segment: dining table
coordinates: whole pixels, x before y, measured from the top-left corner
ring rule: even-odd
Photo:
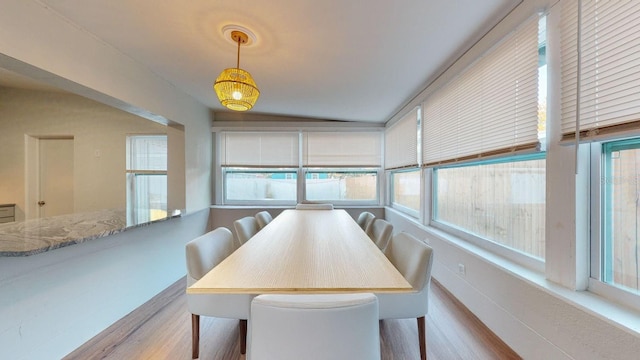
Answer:
[[[300,210],[286,209],[279,215],[194,284],[187,288],[187,293],[265,294],[269,293],[292,294],[337,293],[357,293],[362,292],[389,293],[412,292],[413,288],[349,214],[344,209],[324,210]]]

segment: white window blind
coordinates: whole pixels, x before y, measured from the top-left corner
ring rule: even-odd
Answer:
[[[418,165],[417,143],[418,141],[418,114],[419,108],[416,108],[385,130],[385,169],[396,169],[406,167],[414,167]]]
[[[640,97],[637,92],[640,87],[640,1],[608,1],[582,0],[580,64],[577,57],[578,11],[578,1],[562,1],[562,30],[561,45],[562,67],[562,124],[563,140],[575,139],[576,120],[579,124],[580,138],[587,140],[631,132],[640,133]],[[576,116],[576,98],[580,99],[580,117]],[[577,84],[577,77],[580,76],[580,88],[578,93]]]
[[[299,167],[299,153],[298,148],[299,136],[298,132],[263,132],[224,132],[220,134],[220,149],[221,153],[220,160],[222,166],[239,167]]]
[[[303,147],[303,165],[309,167],[381,167],[382,145],[382,132],[378,131],[369,131],[367,132],[308,132],[304,134]]]
[[[455,162],[524,150],[535,150],[539,145],[537,133],[538,121],[538,18],[534,17],[504,39],[453,80],[428,98],[423,105],[422,136],[423,165],[430,165],[449,162]]]
[[[126,166],[127,170],[148,171],[167,171],[167,135],[136,135],[127,137],[127,153]]]

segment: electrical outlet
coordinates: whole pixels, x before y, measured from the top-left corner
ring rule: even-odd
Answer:
[[[463,275],[463,277],[466,273],[466,269],[464,264],[460,263],[458,265],[458,274]]]

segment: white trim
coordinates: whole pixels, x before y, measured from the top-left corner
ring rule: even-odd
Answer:
[[[612,285],[603,282],[593,278],[589,279],[589,291],[594,294],[598,295],[613,302],[619,303],[627,307],[636,311],[640,311],[640,290],[638,293],[634,293],[628,290],[622,289]],[[635,331],[640,332],[640,321],[635,323]],[[618,322],[622,322],[624,319],[614,319]],[[615,309],[622,309],[619,307],[615,307]]]

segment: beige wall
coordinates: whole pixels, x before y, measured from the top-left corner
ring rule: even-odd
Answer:
[[[126,136],[132,134],[164,134],[169,133],[179,138],[183,136],[180,130],[168,127],[76,95],[59,92],[34,91],[18,89],[0,88],[0,180],[0,203],[16,203],[16,220],[25,220],[26,204],[26,182],[25,163],[26,155],[25,136],[41,137],[54,136],[72,136],[74,143],[74,212],[85,212],[109,208],[124,209],[126,200],[125,187],[125,168]],[[169,192],[184,192],[183,188],[169,189]]]

